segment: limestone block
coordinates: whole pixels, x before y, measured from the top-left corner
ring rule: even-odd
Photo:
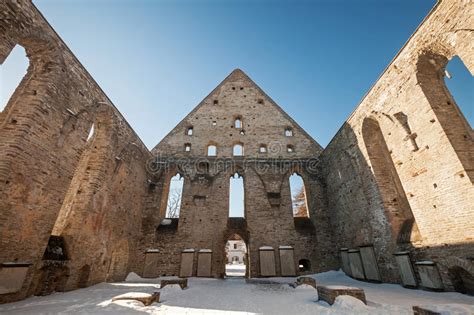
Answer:
[[[340,249],[341,261],[341,265],[343,270],[347,275],[352,276],[349,260],[348,252],[348,248],[342,248]]]
[[[296,271],[294,257],[294,251],[293,247],[289,246],[280,246],[279,249],[280,260],[281,274],[283,276],[294,276],[296,275]]]
[[[331,305],[336,301],[337,296],[343,295],[347,295],[351,296],[360,300],[367,305],[364,290],[359,288],[342,286],[330,285],[332,286],[317,286],[318,296],[319,300],[323,300]]]
[[[403,286],[410,287],[416,287],[417,283],[414,271],[411,262],[409,254],[410,253],[405,251],[403,252],[398,252],[394,254],[398,267],[402,281]]]
[[[207,249],[200,249],[198,253],[198,259],[197,276],[200,277],[211,277],[212,254],[212,251]]]
[[[276,274],[275,263],[275,258],[274,251],[273,247],[265,246],[259,248],[260,266],[260,275],[263,276],[275,276]]]
[[[351,249],[349,250],[348,251],[349,263],[352,277],[363,280],[365,279],[365,275],[363,266],[360,254],[360,250],[358,249]]]
[[[14,263],[2,263],[0,270],[0,294],[4,294],[17,292],[21,289],[27,273],[30,264]]]
[[[363,266],[367,280],[376,281],[380,283],[381,279],[377,262],[375,255],[374,249],[372,245],[369,245],[365,246],[360,246],[360,253],[362,261]]]
[[[150,249],[145,252],[145,264],[143,273],[143,277],[146,278],[154,278],[159,276],[158,268],[157,268],[160,252],[159,254],[159,250],[155,249]]]
[[[193,267],[194,253],[194,249],[184,249],[181,255],[180,276],[181,277],[191,277],[193,274]]]
[[[443,284],[437,267],[435,263],[431,261],[420,261],[415,263],[417,269],[421,280],[421,285],[426,288],[436,290],[443,290]]]

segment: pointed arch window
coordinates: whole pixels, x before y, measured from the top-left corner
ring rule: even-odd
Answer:
[[[471,129],[474,125],[474,111],[472,105],[472,91],[469,87],[474,86],[474,77],[469,72],[469,71],[459,56],[454,56],[448,63],[445,70],[445,83],[453,99],[456,106],[459,110],[459,115],[464,118]]]
[[[191,125],[189,128],[188,126],[186,133],[188,136],[192,136],[193,134],[193,128]]]
[[[244,182],[243,178],[240,174],[236,173],[230,177],[229,190],[229,217],[245,217],[245,213],[244,206],[245,208],[244,195],[245,197],[244,190]]]
[[[217,146],[212,144],[210,145],[208,145],[207,150],[207,156],[216,156],[217,154]]]
[[[0,113],[4,110],[23,78],[26,75],[29,64],[29,60],[23,47],[17,44],[12,50],[5,61],[0,67],[0,76],[2,80],[0,87]]]
[[[237,129],[241,129],[242,127],[242,118],[239,116],[235,118],[234,123],[234,127]]]
[[[292,199],[292,203],[293,215],[295,217],[309,217],[309,213],[307,205],[307,199],[305,186],[302,178],[298,173],[294,173],[290,176],[289,180]]]
[[[243,156],[244,154],[244,147],[242,143],[238,143],[233,146],[233,156]]]
[[[184,182],[184,178],[178,173],[170,179],[169,186],[168,194],[167,207],[165,217],[168,218],[179,218],[179,216],[181,205],[183,190]]]

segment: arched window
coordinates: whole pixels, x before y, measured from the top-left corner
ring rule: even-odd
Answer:
[[[445,83],[456,103],[460,111],[460,114],[464,116],[471,128],[474,126],[474,117],[473,94],[472,90],[474,86],[474,78],[459,57],[455,56],[448,62],[445,72]]]
[[[241,117],[237,117],[234,122],[234,126],[237,130],[238,129],[242,128],[242,119]]]
[[[207,155],[210,156],[216,156],[217,154],[217,147],[214,145],[209,145],[207,148]]]
[[[309,213],[307,205],[307,200],[305,187],[304,182],[301,176],[294,172],[289,178],[290,186],[292,201],[293,217],[309,217]]]
[[[245,217],[245,208],[244,210],[245,205],[244,183],[242,176],[236,173],[230,177],[229,194],[229,217]]]
[[[96,125],[92,124],[91,128],[90,128],[88,136],[86,141],[89,142],[92,138],[95,132],[95,126]]]
[[[292,128],[289,127],[285,129],[285,136],[290,137],[294,136],[293,135],[293,131]]]
[[[298,264],[299,266],[299,271],[302,273],[311,272],[311,264],[310,260],[306,259],[300,259]]]
[[[236,156],[243,156],[244,154],[244,149],[243,144],[239,143],[233,146],[233,155]]]
[[[192,136],[193,134],[193,127],[188,127],[187,130],[186,134],[189,136]]]
[[[444,130],[445,134],[454,150],[456,151],[457,157],[463,166],[465,174],[474,182],[474,173],[472,170],[472,128],[468,123],[473,121],[472,117],[472,84],[473,80],[470,74],[465,68],[465,64],[461,60],[465,56],[455,57],[449,62],[445,56],[431,53],[432,52],[425,52],[418,57],[416,74],[419,84],[418,84],[434,114],[429,121],[434,124],[439,124]],[[442,66],[447,65],[447,76]],[[443,73],[445,74],[445,79],[441,78]],[[469,70],[474,73],[474,68]],[[460,111],[464,108],[464,114]]]
[[[0,112],[2,112],[21,81],[25,75],[27,71],[29,63],[29,60],[26,56],[25,50],[22,46],[16,45],[10,53],[4,63],[0,67]]]
[[[294,146],[292,145],[287,145],[287,152],[290,153],[294,153],[295,151]]]
[[[263,144],[262,143],[259,147],[259,153],[267,153],[267,146]]]
[[[171,178],[169,185],[167,204],[167,207],[165,217],[168,218],[178,218],[180,212],[184,180],[183,178],[179,173]]]
[[[190,143],[186,143],[184,146],[185,152],[190,152],[191,150],[191,144]]]

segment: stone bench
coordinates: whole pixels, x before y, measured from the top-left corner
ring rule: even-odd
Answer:
[[[413,306],[413,311],[414,315],[441,315],[439,314],[441,313],[437,312],[421,307],[417,306]]]
[[[310,277],[305,277],[305,276],[303,277],[298,277],[294,283],[288,284],[292,287],[295,288],[301,285],[305,284],[313,287],[316,289],[317,289],[316,284],[316,280]]]
[[[367,304],[366,301],[364,290],[359,288],[342,286],[332,285],[330,286],[318,286],[317,288],[319,300],[325,301],[331,305],[335,302],[336,297],[342,295],[348,295],[360,300],[365,304]]]
[[[413,313],[415,315],[430,315],[453,314],[474,314],[474,305],[468,304],[460,304],[457,303],[453,304],[441,304],[421,305],[412,307]]]
[[[160,289],[161,289],[168,285],[174,285],[176,284],[180,286],[182,290],[183,289],[186,289],[188,286],[188,279],[186,278],[182,279],[167,279],[161,280],[160,285]]]
[[[121,295],[112,298],[112,302],[119,300],[136,300],[143,303],[145,306],[149,306],[155,302],[159,302],[160,298],[160,292],[154,292],[153,294],[143,293],[128,293]]]

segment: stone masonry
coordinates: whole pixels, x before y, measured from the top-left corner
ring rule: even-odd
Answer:
[[[446,291],[473,292],[474,280],[474,134],[443,82],[446,64],[457,55],[474,75],[474,4],[472,0],[440,0],[371,88],[325,149],[318,144],[241,70],[235,69],[150,152],[98,85],[44,18],[30,0],[0,0],[0,64],[4,62],[16,44],[24,47],[30,62],[27,73],[0,115],[0,303],[19,300],[31,295],[41,295],[88,286],[99,282],[123,280],[130,271],[145,276],[178,275],[185,263],[191,263],[189,276],[223,277],[225,272],[225,243],[236,234],[245,241],[248,251],[248,277],[297,274],[300,261],[304,261],[309,273],[338,269],[341,265],[340,248],[373,247],[373,260],[361,255],[362,263],[375,265],[382,282],[401,283],[401,268],[393,254],[397,252],[407,253],[409,265],[419,261],[432,261]],[[288,177],[296,172],[304,180],[308,217],[293,217]],[[178,173],[185,179],[179,218],[164,220],[171,177]],[[229,218],[229,182],[234,174],[243,178],[245,215],[241,218]],[[423,285],[419,270],[413,267],[415,283]],[[235,145],[243,146],[243,155],[235,155],[233,151]],[[209,145],[216,147],[216,155],[208,156]],[[10,274],[7,284],[3,277]]]

